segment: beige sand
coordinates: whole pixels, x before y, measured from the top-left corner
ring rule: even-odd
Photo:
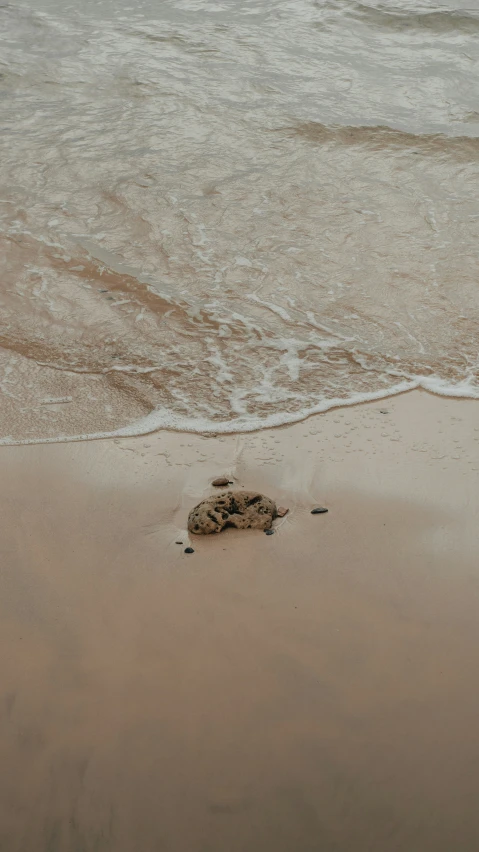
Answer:
[[[479,569],[478,546],[479,404],[447,400],[417,392],[385,402],[332,412],[284,429],[246,436],[222,438],[160,433],[141,439],[1,449],[0,675],[2,684],[0,738],[0,850],[7,852],[395,852],[472,852],[479,848],[479,674]],[[184,555],[186,512],[209,491],[209,480],[226,472],[239,488],[260,489],[291,510],[272,536],[249,530],[193,539],[194,555]],[[330,514],[311,517],[310,508],[327,504]]]

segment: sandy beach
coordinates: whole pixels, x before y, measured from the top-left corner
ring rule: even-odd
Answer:
[[[139,438],[0,449],[2,538],[0,585],[1,758],[0,845],[2,852],[363,852],[472,852],[479,847],[477,804],[479,754],[478,719],[479,574],[478,563],[479,408],[477,402],[451,400],[418,391],[377,403],[337,410],[289,427],[249,435],[208,437],[162,432]],[[185,529],[188,510],[211,491],[210,481],[225,473],[241,488],[261,490],[291,511],[275,524],[275,536],[249,530],[188,539]],[[315,505],[328,506],[328,515],[311,516]]]
[[[479,298],[478,277],[479,117],[477,90],[479,5],[451,0],[280,0],[114,0],[9,0],[0,5],[0,852],[479,852]],[[228,529],[219,535],[189,536],[187,518],[220,476],[246,497],[225,498],[274,523],[274,530]]]

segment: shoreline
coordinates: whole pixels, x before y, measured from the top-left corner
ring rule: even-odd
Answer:
[[[479,418],[476,400],[456,400],[417,391],[331,411],[295,424],[252,433],[213,436],[161,431],[135,438],[1,447],[3,555],[0,577],[0,668],[3,686],[1,735],[0,836],[8,851],[67,852],[77,848],[129,852],[141,842],[142,852],[303,852],[307,850],[441,852],[479,847],[475,772],[479,679],[475,676],[479,628],[479,500]],[[214,490],[209,483],[222,474],[234,480],[234,487],[260,491],[290,509],[269,537],[258,531],[227,530],[218,536],[186,536],[188,510]],[[311,516],[312,506],[327,505],[327,515]]]
[[[377,391],[366,394],[360,399],[334,399],[312,408],[296,419],[279,422],[275,414],[261,421],[254,421],[256,425],[249,425],[248,421],[235,420],[223,421],[207,421],[206,426],[195,419],[189,419],[184,416],[170,413],[162,414],[157,410],[153,410],[144,416],[133,420],[129,425],[107,432],[89,432],[63,436],[50,436],[34,438],[0,438],[0,447],[31,446],[46,444],[76,443],[89,441],[112,440],[120,438],[141,438],[158,433],[176,433],[214,438],[218,436],[247,435],[294,426],[306,422],[314,417],[337,411],[368,405],[373,402],[385,402],[390,399],[413,393],[426,393],[439,398],[475,402],[479,402],[479,397],[472,396],[469,389],[461,393],[459,386],[455,388],[454,393],[426,387],[423,383],[411,382],[403,382],[396,390],[387,392]],[[54,400],[48,405],[51,410],[56,409],[66,401],[71,402],[71,397],[66,400],[58,400],[56,406]]]

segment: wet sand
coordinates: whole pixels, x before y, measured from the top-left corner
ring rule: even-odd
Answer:
[[[470,852],[479,848],[477,793],[479,786],[479,674],[479,583],[478,550],[479,408],[477,402],[450,400],[416,392],[386,401],[328,413],[290,427],[251,435],[208,437],[163,432],[135,439],[7,448],[0,451],[2,538],[0,582],[0,759],[0,851],[5,852],[349,852]],[[291,509],[272,535],[230,530],[218,537],[192,539],[195,554],[187,557],[184,526],[188,510],[208,492],[210,479],[226,472],[239,488],[259,489]],[[311,516],[314,505],[327,505],[328,515]]]

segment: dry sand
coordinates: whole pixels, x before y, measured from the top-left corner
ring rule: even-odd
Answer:
[[[475,852],[479,847],[479,568],[478,549],[479,404],[414,393],[382,402],[331,412],[291,427],[250,435],[211,438],[165,432],[130,440],[9,448],[0,451],[2,539],[0,583],[0,733],[0,852],[396,852]],[[233,476],[238,487],[261,490],[291,509],[270,537],[256,531],[227,531],[219,536],[193,539],[194,555],[184,555],[186,512],[209,491],[209,480],[223,473]],[[328,515],[311,516],[310,509],[319,503],[329,506]]]

